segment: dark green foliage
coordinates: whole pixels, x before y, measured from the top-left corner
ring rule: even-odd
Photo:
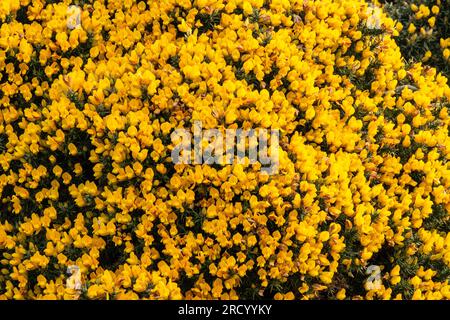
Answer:
[[[450,75],[450,63],[443,58],[443,49],[440,44],[440,39],[445,39],[450,38],[450,2],[447,0],[442,0],[439,7],[440,11],[436,17],[436,24],[432,29],[428,22],[428,18],[416,19],[414,11],[411,8],[410,4],[424,5],[431,9],[433,5],[438,5],[436,0],[395,0],[391,1],[386,1],[385,9],[392,18],[402,23],[403,28],[396,40],[401,50],[402,54],[407,61],[420,62],[427,51],[431,51],[432,57],[424,63],[435,68],[448,78]],[[408,31],[408,26],[412,23],[416,26],[416,30],[412,35]],[[424,35],[419,31],[422,27],[426,31]]]

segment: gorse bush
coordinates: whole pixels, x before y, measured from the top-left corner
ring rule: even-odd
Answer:
[[[445,76],[408,58],[421,59],[423,45],[411,46],[404,34],[408,11],[399,11],[400,24],[372,5],[360,0],[229,0],[177,0],[155,1],[114,0],[80,1],[8,0],[0,2],[0,196],[0,298],[8,299],[450,299],[450,237],[449,233],[450,191],[449,87]],[[170,156],[175,145],[170,136],[177,129],[192,129],[194,121],[202,121],[204,129],[279,129],[279,171],[271,176],[261,171],[261,164],[174,164]],[[444,33],[448,27],[445,4],[440,6],[434,26]],[[427,42],[439,68],[445,72],[445,48],[440,56],[434,41]]]
[[[447,0],[437,0],[417,1],[386,1],[385,9],[391,16],[402,24],[403,28],[397,41],[404,57],[407,61],[418,62],[422,61],[423,63],[434,67],[448,78],[450,75],[450,2]]]

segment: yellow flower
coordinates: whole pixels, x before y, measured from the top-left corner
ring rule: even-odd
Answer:
[[[344,300],[346,297],[346,289],[340,289],[336,295],[336,298],[339,300]]]

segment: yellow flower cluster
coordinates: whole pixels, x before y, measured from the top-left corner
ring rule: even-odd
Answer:
[[[163,1],[107,0],[78,1],[2,0],[0,4],[0,282],[0,299],[218,299],[259,298],[292,299],[450,299],[450,184],[449,87],[445,77],[419,64],[406,66],[394,38],[402,27],[380,12],[377,22],[368,24],[372,11],[364,0],[167,0]],[[169,136],[177,128],[191,129],[195,120],[201,120],[205,128],[271,128],[280,130],[279,173],[266,175],[259,164],[174,164],[170,158],[174,145]],[[378,266],[377,280],[371,284],[369,266]]]
[[[440,11],[441,0],[438,0],[436,4],[431,7],[431,9],[423,4],[419,5],[411,4],[411,8],[413,12],[415,12],[414,16],[415,20],[419,22],[425,19],[427,23],[429,28],[421,27],[418,31],[416,26],[411,22],[408,27],[408,32],[412,34],[412,41],[416,41],[417,37],[422,36],[433,33],[433,29],[436,24],[436,18]],[[445,39],[441,38],[439,39],[440,45],[443,50],[442,54],[443,54],[444,59],[448,61],[450,56],[450,37]],[[428,50],[423,58],[423,61],[427,61],[432,56],[432,52]],[[416,31],[420,32],[420,35],[415,33]]]
[[[395,3],[386,5],[387,11],[392,14],[393,18],[398,19],[403,27],[399,41],[403,53],[406,59],[410,59],[428,64],[436,68],[447,76],[450,76],[450,35],[449,30],[450,20],[450,6],[446,0],[430,0],[420,1],[414,0],[407,3],[405,2]]]

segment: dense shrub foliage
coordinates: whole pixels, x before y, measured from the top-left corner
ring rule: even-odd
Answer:
[[[399,21],[404,27],[397,42],[401,49],[404,58],[410,61],[419,62],[421,61],[428,65],[434,67],[448,77],[450,77],[450,2],[447,0],[405,1],[401,0],[388,2],[385,6],[386,11],[395,19]]]
[[[450,236],[449,232],[450,190],[449,88],[446,77],[418,62],[426,58],[448,75],[448,40],[436,41],[426,36],[431,29],[448,35],[448,4],[435,7],[410,6],[393,9],[400,24],[375,7],[361,0],[167,0],[163,1],[107,0],[86,1],[4,0],[0,1],[0,298],[11,299],[260,299],[450,299]],[[265,175],[258,164],[202,165],[172,163],[170,134],[177,128],[191,129],[195,120],[201,120],[205,128],[271,128],[280,130],[280,169],[276,175]],[[81,25],[71,23],[78,9]],[[379,270],[372,282],[367,270]]]

